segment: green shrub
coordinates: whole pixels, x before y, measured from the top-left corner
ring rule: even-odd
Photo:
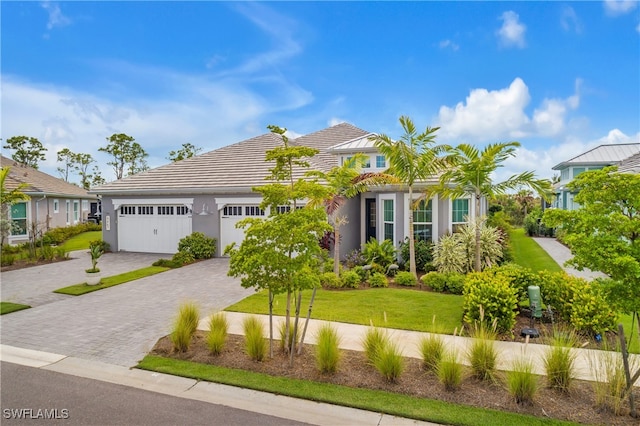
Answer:
[[[437,368],[437,373],[439,381],[442,383],[447,391],[453,391],[458,390],[462,382],[463,366],[458,362],[457,355],[454,349],[443,354]]]
[[[401,271],[396,274],[395,280],[396,284],[404,286],[416,286],[417,282],[417,278],[410,272],[405,271]]]
[[[375,263],[380,265],[385,270],[391,264],[395,262],[396,258],[396,249],[391,240],[385,240],[381,242],[374,238],[371,238],[365,245],[362,253],[368,265]]]
[[[353,271],[344,271],[341,276],[342,286],[344,287],[357,289],[361,282],[361,277],[357,272]]]
[[[101,231],[103,227],[99,224],[89,223],[82,223],[77,225],[53,228],[45,233],[40,241],[35,242],[39,245],[41,241],[46,245],[54,244],[52,245],[58,245],[72,237],[85,232],[94,231]]]
[[[444,292],[446,289],[446,275],[447,274],[435,271],[431,271],[421,277],[422,283],[426,286],[437,292]]]
[[[416,268],[418,271],[427,272],[433,270],[432,260],[433,262],[433,243],[423,240],[414,240],[414,247]],[[404,263],[408,265],[410,254],[409,240],[407,237],[404,242],[401,243],[400,248],[400,254]]]
[[[255,316],[248,316],[243,320],[243,324],[245,348],[245,352],[252,360],[260,362],[265,358],[268,349],[264,334],[263,326],[259,319]]]
[[[207,259],[211,258],[215,255],[217,239],[211,238],[200,232],[195,232],[181,239],[178,244],[178,251],[190,253],[194,259]]]
[[[366,282],[369,276],[369,272],[362,267],[364,266],[356,266],[351,270],[356,273],[357,273],[360,278],[360,283]]]
[[[333,373],[337,371],[341,357],[341,353],[339,348],[340,340],[335,327],[328,323],[326,323],[319,328],[316,336],[315,359],[318,370],[322,373]]]
[[[455,273],[451,272],[446,275],[446,290],[453,294],[458,295],[462,295],[464,290],[464,285],[466,277],[464,274]]]
[[[209,327],[209,331],[207,334],[207,345],[211,354],[214,355],[219,355],[223,349],[227,338],[229,325],[225,312],[218,312],[210,317]]]
[[[508,391],[515,399],[516,403],[520,404],[531,405],[538,390],[539,386],[539,377],[533,373],[533,364],[531,360],[519,359],[513,360],[513,362],[510,370],[506,372],[507,387]]]
[[[48,245],[43,245],[39,250],[40,253],[39,256],[41,259],[50,261],[54,259],[55,259],[55,253],[54,248]]]
[[[474,273],[467,274],[464,286],[464,300],[463,304],[464,316],[464,320],[471,324],[477,321],[481,321],[485,320],[490,324],[496,323],[496,332],[506,332],[511,331],[515,323],[517,303],[517,290],[512,287],[507,277],[499,274],[495,275],[489,272]]]
[[[404,370],[404,360],[401,352],[395,343],[387,342],[378,351],[373,361],[373,365],[386,380],[390,382],[396,382]]]
[[[172,259],[171,261],[176,265],[180,265],[177,267],[179,267],[190,264],[196,261],[192,253],[184,251],[179,251],[173,255]]]
[[[388,287],[388,280],[385,274],[379,272],[375,272],[371,276],[368,281],[370,286],[373,287]]]
[[[293,346],[294,337],[296,345],[298,344],[301,336],[300,325],[294,330],[294,321],[290,321],[290,327],[288,339],[288,344],[285,349],[286,335],[286,321],[281,321],[278,328],[280,340],[279,341],[279,346],[280,350],[284,353],[289,353],[288,349]]]
[[[435,333],[431,333],[421,338],[419,343],[419,347],[424,367],[428,370],[436,372],[444,351],[444,338],[440,335]]]
[[[577,338],[573,332],[566,330],[560,330],[556,329],[551,340],[551,346],[548,347],[543,360],[549,388],[550,387],[564,392],[568,392],[575,376],[575,353],[570,350],[576,344]]]
[[[9,266],[14,264],[17,257],[13,254],[7,253],[4,252],[4,247],[2,248],[3,252],[1,256],[0,257],[0,265],[3,266]]]
[[[438,272],[447,273],[447,272],[466,273],[467,271],[467,254],[464,247],[460,241],[460,237],[456,234],[449,234],[441,237],[438,242],[433,248],[433,265]]]
[[[183,352],[188,351],[193,335],[197,329],[199,318],[199,310],[196,304],[189,302],[181,305],[170,337],[176,351]]]
[[[342,282],[340,277],[333,272],[327,272],[320,274],[320,283],[323,288],[342,288]]]
[[[362,342],[363,351],[368,361],[373,364],[381,351],[389,344],[389,338],[387,332],[383,329],[375,327],[370,327],[366,332]]]
[[[172,260],[165,259],[161,258],[152,264],[152,266],[158,266],[172,268],[178,268],[184,265],[182,263],[172,259]]]
[[[528,292],[527,290],[529,286],[540,286],[540,277],[534,273],[529,269],[516,264],[509,263],[500,266],[491,268],[490,270],[495,273],[499,273],[508,277],[512,286],[518,290],[518,299],[521,301],[528,300]]]

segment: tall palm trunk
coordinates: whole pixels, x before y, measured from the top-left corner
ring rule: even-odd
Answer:
[[[417,278],[417,271],[415,257],[415,242],[414,235],[413,200],[413,193],[412,188],[413,187],[409,186],[409,251],[410,273]]]
[[[475,210],[474,219],[476,223],[475,232],[475,272],[481,272],[481,226],[482,224],[480,220],[480,204],[481,194],[476,191],[475,198]]]

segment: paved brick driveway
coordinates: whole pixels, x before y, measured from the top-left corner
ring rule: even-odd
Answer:
[[[3,273],[0,286],[2,301],[33,302],[32,308],[0,317],[0,340],[2,344],[45,351],[126,366],[134,366],[161,336],[168,334],[179,304],[184,301],[195,301],[200,305],[203,316],[232,304],[253,293],[251,289],[242,289],[239,280],[227,277],[228,259],[216,258],[77,297],[52,295],[51,290],[81,282],[85,265],[91,263],[87,260],[74,260]],[[113,253],[102,256],[99,266],[106,274],[111,275],[147,266],[160,257],[156,255],[129,253]]]

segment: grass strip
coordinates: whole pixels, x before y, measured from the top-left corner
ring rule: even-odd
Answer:
[[[362,389],[305,380],[277,377],[259,373],[161,357],[148,355],[138,364],[136,368],[195,379],[310,400],[388,414],[401,417],[452,425],[511,425],[515,424],[538,425],[575,425],[576,423],[547,419],[513,413],[454,404],[441,401],[420,398],[376,390]]]
[[[28,305],[27,305],[9,302],[0,302],[0,315],[3,315],[22,310],[27,309],[32,307]]]
[[[529,268],[535,272],[541,271],[560,272],[563,270],[556,261],[530,237],[526,235],[524,228],[517,228],[510,231],[510,242],[513,254],[513,262],[521,266]]]
[[[63,242],[60,246],[62,248],[67,252],[86,249],[89,250],[89,242],[96,240],[102,240],[102,231],[88,231],[74,236]]]
[[[54,290],[55,293],[77,296],[111,287],[131,281],[150,276],[169,270],[171,268],[155,266],[151,266],[108,277],[102,278],[101,283],[97,285],[90,286],[85,283],[78,284]]]

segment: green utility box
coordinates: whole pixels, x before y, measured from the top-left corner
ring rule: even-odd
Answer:
[[[542,303],[540,290],[540,286],[528,286],[528,294],[529,298],[530,306],[533,310],[533,316],[537,318],[542,318]]]

